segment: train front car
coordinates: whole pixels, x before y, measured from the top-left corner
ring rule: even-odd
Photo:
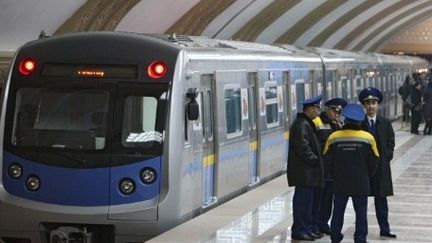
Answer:
[[[158,220],[158,202],[163,199],[164,163],[164,135],[170,87],[174,77],[174,70],[180,50],[167,42],[134,34],[120,34],[99,32],[66,35],[61,37],[50,37],[25,44],[16,54],[7,83],[1,118],[2,148],[0,175],[0,240],[8,243],[19,242],[37,243],[42,242],[141,242],[147,237],[156,234],[160,227]]]

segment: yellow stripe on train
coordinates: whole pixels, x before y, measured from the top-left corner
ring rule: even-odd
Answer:
[[[258,145],[257,147],[257,141],[256,140],[254,141],[249,143],[249,146],[250,150],[255,151],[253,150],[257,150]]]
[[[215,156],[214,154],[210,154],[210,155],[203,157],[203,166],[206,167],[213,165],[215,161]]]

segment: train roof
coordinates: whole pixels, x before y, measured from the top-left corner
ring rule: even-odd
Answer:
[[[343,50],[329,49],[318,47],[311,47],[307,49],[309,49],[314,52],[321,56],[324,62],[327,63],[339,63],[343,62],[352,63],[356,63],[360,62],[363,63],[378,64],[379,62],[376,56],[360,52],[352,52]]]
[[[100,39],[106,37],[112,38],[112,41],[120,41],[124,37],[130,38],[132,44],[135,38],[137,44],[140,40],[149,43],[158,44],[166,47],[172,50],[177,49],[179,51],[183,50],[187,52],[195,58],[200,59],[210,58],[227,59],[237,55],[247,59],[256,57],[258,53],[262,59],[267,58],[277,60],[288,60],[310,62],[320,62],[321,58],[325,63],[350,63],[359,62],[372,64],[387,63],[393,63],[422,64],[427,62],[423,59],[415,57],[399,57],[390,55],[371,53],[354,52],[316,47],[306,48],[297,47],[292,45],[272,45],[231,40],[215,39],[203,36],[198,36],[158,34],[148,34],[128,32],[96,31],[95,32],[90,32],[70,33],[59,36],[43,38],[38,40],[29,42],[25,46],[42,43],[42,42],[61,39],[68,41],[77,38],[84,38],[88,40],[92,40],[92,38]],[[231,54],[224,57],[224,53]]]

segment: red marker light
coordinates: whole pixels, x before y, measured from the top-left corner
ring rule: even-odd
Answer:
[[[36,63],[32,59],[26,58],[21,61],[19,67],[19,72],[23,75],[27,76],[31,74],[36,68]]]
[[[148,75],[152,78],[157,79],[163,77],[167,71],[167,67],[166,64],[160,61],[156,61],[152,63],[151,63],[148,68]]]

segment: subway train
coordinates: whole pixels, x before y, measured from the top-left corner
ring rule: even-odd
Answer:
[[[94,243],[130,243],[141,242],[171,228],[283,173],[286,169],[289,127],[297,112],[302,111],[301,100],[321,93],[324,98],[342,97],[352,102],[358,102],[358,92],[366,86],[375,86],[383,91],[384,101],[381,105],[381,113],[393,120],[401,115],[401,103],[397,90],[405,76],[413,72],[426,71],[429,64],[424,60],[414,57],[352,52],[315,48],[301,48],[288,45],[271,45],[212,39],[204,37],[110,32],[86,32],[38,39],[23,45],[15,54],[3,92],[0,125],[0,242],[11,243],[73,242]]]

